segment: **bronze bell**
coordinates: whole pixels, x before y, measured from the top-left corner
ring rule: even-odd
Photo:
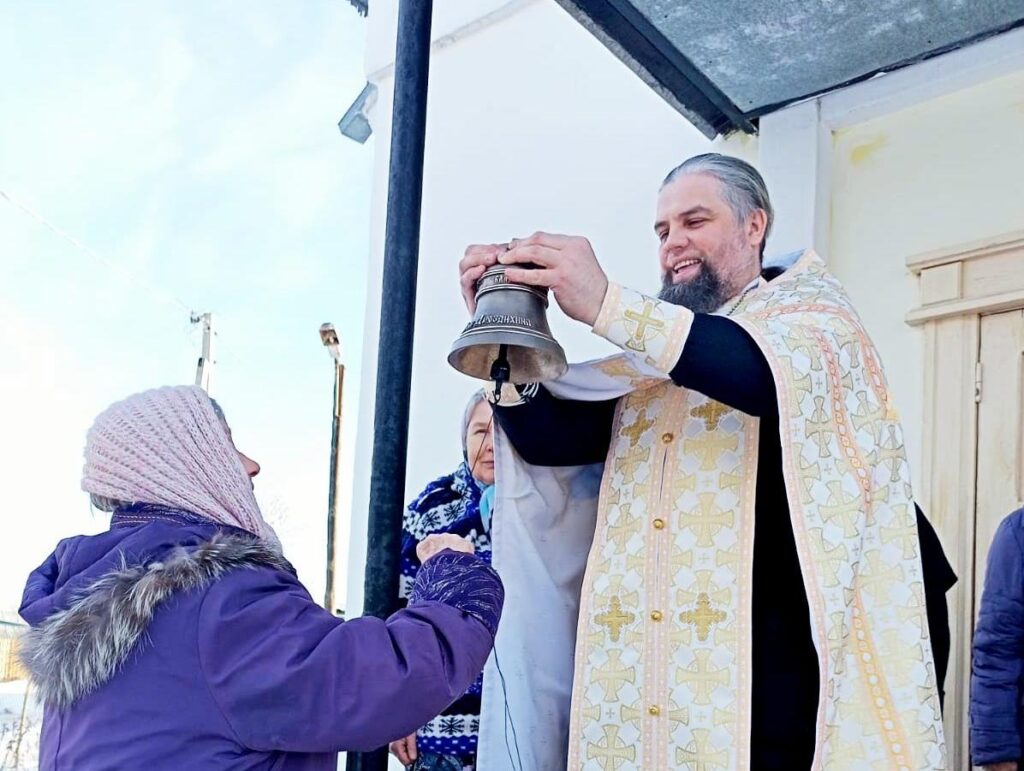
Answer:
[[[519,384],[552,380],[566,373],[567,363],[563,349],[552,336],[546,317],[548,289],[510,282],[506,277],[504,265],[496,265],[485,272],[476,284],[476,313],[454,344],[447,360],[457,370],[472,377],[496,382],[496,396],[505,382]]]

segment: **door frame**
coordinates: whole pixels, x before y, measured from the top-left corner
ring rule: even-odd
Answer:
[[[917,279],[920,300],[905,318],[909,325],[921,328],[924,334],[924,372],[921,503],[939,534],[960,580],[948,596],[950,611],[951,652],[946,681],[945,724],[950,769],[969,768],[969,683],[972,633],[975,614],[975,537],[978,440],[978,404],[983,384],[979,365],[980,355],[981,316],[1024,308],[1024,229],[980,241],[908,257],[906,266]]]

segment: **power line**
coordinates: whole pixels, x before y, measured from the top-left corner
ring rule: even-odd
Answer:
[[[166,305],[176,306],[184,311],[192,324],[200,316],[186,303],[178,297],[159,288],[123,266],[99,253],[45,218],[39,213],[4,190],[0,188],[0,196],[12,206],[82,252],[101,264],[113,273]],[[227,349],[221,349],[217,357],[241,365],[240,359]],[[226,316],[218,311],[217,316],[222,319]],[[220,332],[213,332],[213,336],[219,338]],[[186,326],[186,336],[191,337]]]
[[[109,270],[133,285],[145,291],[164,304],[175,304],[191,316],[193,312],[192,308],[178,297],[159,289],[118,263],[103,256],[48,220],[33,209],[18,200],[4,190],[0,188],[0,196],[11,205],[33,219],[38,223],[79,250],[105,266]]]

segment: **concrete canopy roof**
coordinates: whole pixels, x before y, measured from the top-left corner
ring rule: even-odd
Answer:
[[[757,118],[791,103],[890,71],[1024,25],[1024,0],[759,0],[755,2],[727,2],[716,0],[556,0],[700,130],[710,137],[738,130],[754,132]]]

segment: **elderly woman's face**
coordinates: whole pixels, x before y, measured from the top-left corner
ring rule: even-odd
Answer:
[[[235,449],[242,463],[244,469],[249,478],[252,479],[260,473],[261,467],[259,463],[243,453],[235,445]],[[226,421],[222,420],[222,424],[226,430],[229,438],[234,446],[234,441],[232,432]]]
[[[466,443],[468,460],[473,477],[482,484],[489,485],[494,483],[495,477],[493,443],[493,422],[492,407],[486,402],[480,401],[471,413],[467,431]]]
[[[236,449],[246,472],[250,479],[253,478],[259,474],[261,469],[259,463],[249,457]]]

